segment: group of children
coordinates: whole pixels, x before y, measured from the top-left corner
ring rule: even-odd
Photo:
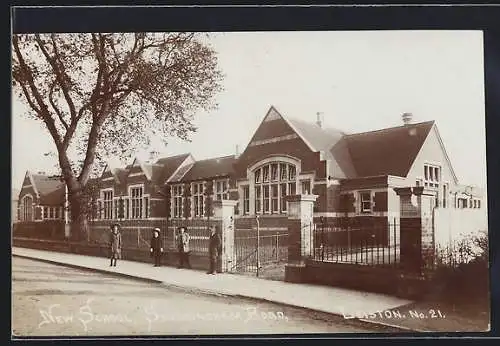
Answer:
[[[179,227],[176,239],[177,248],[179,259],[179,264],[178,268],[191,268],[189,256],[190,256],[190,249],[189,245],[190,241],[190,236],[185,227]],[[216,274],[217,260],[220,255],[222,245],[220,236],[216,231],[216,229],[214,225],[210,226],[209,250],[210,266],[207,274]],[[121,253],[122,241],[120,228],[120,224],[114,224],[111,226],[110,241],[110,257],[111,261],[110,266],[116,266],[117,259],[121,259]],[[150,246],[150,253],[155,267],[161,266],[161,260],[164,250],[161,237],[160,238],[161,230],[158,228],[154,228]]]

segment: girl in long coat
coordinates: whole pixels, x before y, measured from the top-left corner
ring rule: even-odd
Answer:
[[[110,243],[111,261],[110,266],[116,266],[117,260],[117,259],[121,259],[121,255],[122,239],[120,230],[118,224],[113,224],[111,227],[110,239]]]

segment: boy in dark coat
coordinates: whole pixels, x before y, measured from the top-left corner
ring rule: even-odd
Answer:
[[[209,250],[210,264],[210,268],[207,274],[210,274],[215,275],[216,273],[217,260],[220,255],[221,251],[222,244],[221,240],[220,235],[216,233],[216,229],[214,225],[210,227]]]
[[[152,256],[154,260],[154,266],[157,267],[161,266],[161,256],[163,252],[162,242],[160,236],[160,230],[159,228],[155,228],[153,232],[153,236],[151,240],[150,251]]]

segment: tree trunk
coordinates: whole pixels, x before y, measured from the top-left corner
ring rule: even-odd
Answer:
[[[71,239],[75,241],[84,241],[88,240],[88,226],[86,214],[86,209],[82,202],[81,195],[80,193],[70,194],[69,199],[70,203],[71,217]]]

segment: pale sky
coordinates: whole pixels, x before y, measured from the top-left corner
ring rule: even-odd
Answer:
[[[234,154],[237,144],[242,152],[270,106],[275,105],[284,115],[314,122],[318,111],[323,113],[325,126],[337,128],[352,133],[402,125],[401,113],[413,112],[414,122],[435,120],[456,173],[461,183],[486,187],[485,107],[484,100],[483,35],[481,31],[324,31],[318,32],[215,33],[211,42],[219,55],[219,64],[226,76],[223,83],[225,90],[217,96],[218,110],[208,113],[200,112],[196,121],[199,131],[192,135],[192,143],[186,143],[172,138],[166,148],[155,148],[167,156],[188,152],[198,159]],[[48,134],[41,124],[21,116],[22,106],[14,100],[13,109],[13,141],[12,186],[19,189],[26,170],[54,172],[55,158],[45,157],[44,153],[55,150]]]

